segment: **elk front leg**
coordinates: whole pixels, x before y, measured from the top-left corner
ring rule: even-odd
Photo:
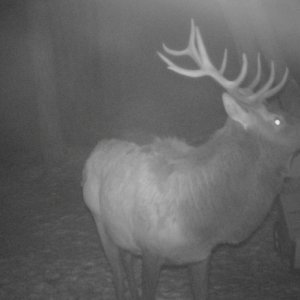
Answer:
[[[193,297],[194,300],[207,300],[208,298],[208,268],[210,260],[209,256],[208,258],[198,263],[189,265],[188,267],[191,284]]]

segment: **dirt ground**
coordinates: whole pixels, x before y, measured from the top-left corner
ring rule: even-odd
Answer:
[[[0,204],[0,299],[53,299],[57,300],[80,299],[115,299],[110,270],[101,248],[93,221],[82,201],[80,182],[82,164],[86,156],[84,151],[71,156],[68,162],[53,169],[50,175],[45,176],[39,167],[11,167],[1,173]],[[288,262],[280,258],[274,249],[273,240],[273,224],[279,216],[275,208],[261,228],[246,242],[238,247],[223,246],[216,250],[212,258],[209,286],[210,300],[293,300],[300,299],[300,275],[290,270]],[[161,275],[157,299],[191,299],[190,289],[184,267],[179,269],[164,269]]]

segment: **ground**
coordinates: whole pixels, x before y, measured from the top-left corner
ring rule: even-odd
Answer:
[[[83,202],[80,183],[82,165],[87,153],[83,151],[71,154],[68,162],[57,166],[47,176],[40,167],[26,165],[16,168],[12,166],[1,173],[0,248],[0,299],[52,299],[59,300],[84,299],[104,299],[111,300],[115,299],[112,285],[110,268],[103,254],[93,221]],[[300,275],[290,270],[288,262],[280,258],[273,247],[273,225],[278,217],[276,206],[259,230],[247,241],[238,247],[221,246],[215,251],[212,260],[210,273],[209,292],[211,300],[293,300],[300,299]],[[164,269],[161,275],[157,299],[191,299],[190,289],[188,283],[185,269]]]

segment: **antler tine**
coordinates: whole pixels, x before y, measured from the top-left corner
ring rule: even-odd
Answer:
[[[196,27],[194,23],[194,20],[192,18],[191,23],[191,30],[189,38],[188,46],[185,49],[181,50],[174,50],[169,48],[164,44],[163,43],[163,48],[165,52],[171,55],[176,56],[183,56],[185,55],[190,56],[199,67],[202,68],[202,60],[199,54],[195,44],[196,31]],[[201,77],[209,74],[203,70],[202,69],[196,70],[185,69],[179,66],[174,63],[169,59],[159,52],[157,52],[160,58],[168,65],[168,69],[173,70],[173,71],[186,76],[195,78],[197,77]]]
[[[198,64],[198,59],[200,58],[196,55],[197,53],[197,49],[196,49],[194,41],[195,37],[195,27],[193,19],[191,21],[191,28],[188,45],[185,49],[181,50],[174,50],[169,48],[164,44],[163,43],[163,48],[165,52],[171,55],[176,56],[182,56],[187,55],[193,58],[196,63]]]
[[[228,53],[227,49],[224,50],[223,58],[221,66],[219,70],[219,73],[223,75],[225,71],[227,65]]]
[[[271,70],[270,74],[269,79],[265,84],[258,92],[258,93],[262,93],[263,94],[270,89],[273,84],[273,83],[275,79],[275,68],[274,63],[275,62],[271,61]]]
[[[191,19],[191,32],[188,47],[189,48],[186,48],[191,50],[190,53],[191,56],[199,67],[202,67],[204,62],[205,58],[208,58],[208,55],[205,48],[201,47],[199,49],[199,45],[198,43],[200,40],[201,41],[203,45],[203,41],[201,35],[197,26],[196,27],[193,19]]]
[[[287,68],[286,67],[285,72],[280,82],[275,86],[271,89],[270,89],[266,92],[265,92],[264,96],[266,99],[271,97],[281,90],[285,84],[287,80],[289,73],[289,69]]]
[[[260,53],[258,53],[257,58],[257,70],[256,75],[252,82],[248,85],[247,89],[251,90],[252,92],[254,89],[258,84],[260,80],[261,76],[261,60]]]
[[[157,52],[160,58],[168,65],[168,69],[169,69],[179,74],[189,77],[197,78],[206,75],[203,71],[199,70],[195,70],[185,69],[181,67],[180,67],[174,63],[169,59],[165,56],[159,52]],[[167,47],[168,46],[163,45],[163,49],[168,53],[170,52],[167,50],[172,50]]]
[[[198,27],[194,25],[194,21],[192,19],[192,25],[194,28],[196,45],[197,45],[198,54],[199,62],[201,62],[201,66],[211,70],[215,70],[215,68],[212,64],[210,60],[209,56],[204,45],[204,42],[201,35],[200,31]]]
[[[245,53],[243,53],[242,58],[242,67],[240,72],[236,79],[232,81],[232,88],[238,88],[241,83],[242,83],[246,76],[248,67],[248,61],[247,57]]]
[[[256,101],[256,100],[265,98],[265,94],[271,87],[274,81],[275,77],[275,70],[274,63],[272,60],[271,65],[271,70],[270,75],[268,80],[261,89],[260,89],[256,92],[250,96],[248,97],[248,101]]]

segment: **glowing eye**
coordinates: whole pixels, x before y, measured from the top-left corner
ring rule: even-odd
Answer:
[[[281,125],[281,120],[277,118],[274,120],[274,124],[278,126]]]

